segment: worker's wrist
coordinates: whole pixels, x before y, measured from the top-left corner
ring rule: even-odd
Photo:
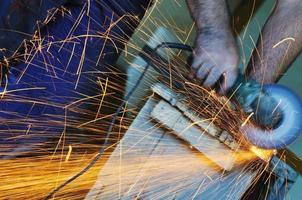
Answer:
[[[231,30],[230,29],[220,30],[214,27],[205,27],[201,29],[198,29],[197,34],[198,40],[212,43],[212,39],[213,40],[217,43],[226,45],[227,46],[235,46],[235,39],[233,34]]]

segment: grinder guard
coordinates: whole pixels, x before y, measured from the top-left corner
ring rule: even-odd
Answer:
[[[267,129],[250,125],[241,127],[241,130],[244,134],[247,139],[253,144],[259,147],[267,149],[279,149],[283,148],[293,142],[297,138],[300,133],[302,129],[302,105],[301,101],[297,95],[292,91],[285,87],[280,85],[266,84],[262,89],[264,93],[268,95],[274,100],[278,103],[278,110],[282,113],[281,120],[276,127],[271,129]]]

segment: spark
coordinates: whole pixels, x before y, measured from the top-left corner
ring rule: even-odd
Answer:
[[[264,161],[267,162],[269,162],[272,157],[276,151],[274,150],[269,150],[261,149],[255,146],[251,146],[250,149],[251,151],[255,153],[255,155],[256,155]]]
[[[69,147],[68,153],[65,159],[65,162],[68,162],[72,152],[72,147],[70,144]]]
[[[254,114],[254,112],[250,113],[249,115],[241,125],[241,127],[245,126],[247,123],[251,118]]]
[[[288,38],[285,38],[280,41],[274,45],[273,45],[272,49],[273,47],[273,49],[279,46],[283,43],[287,41],[290,41],[295,42],[295,38],[291,37],[286,37]]]
[[[108,82],[108,76],[104,85],[103,87],[103,85],[101,81],[102,80],[99,80],[99,84],[101,87],[103,93],[101,97],[101,99],[98,110],[95,118],[96,121],[100,113],[104,99],[107,92]]]

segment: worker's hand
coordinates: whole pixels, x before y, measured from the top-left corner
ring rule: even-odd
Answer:
[[[215,86],[220,94],[224,94],[232,87],[236,80],[238,75],[238,62],[239,58],[237,48],[234,39],[232,35],[225,36],[221,35],[218,37],[213,36],[213,34],[201,34],[197,38],[193,55],[192,70],[191,77],[199,79],[200,83],[205,87],[212,88]]]

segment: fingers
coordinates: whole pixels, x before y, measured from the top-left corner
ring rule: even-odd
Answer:
[[[196,77],[200,80],[202,81],[203,80],[207,77],[211,70],[212,66],[206,65],[201,65],[196,74]]]
[[[214,52],[209,50],[205,52],[203,50],[202,52],[196,51],[193,55],[193,61],[191,67],[192,72],[189,77],[193,79],[196,78],[200,84],[207,88],[211,88],[214,89],[214,86],[218,90],[217,92],[222,95],[227,93],[234,84],[237,79],[238,73],[238,62],[239,58],[236,51],[219,51],[219,49],[215,49]]]
[[[211,62],[207,62],[207,59],[201,57],[197,58],[195,57],[191,66],[192,70],[192,72],[196,78],[200,80],[201,81],[205,80],[210,73],[211,71],[215,66],[216,65]]]
[[[220,87],[218,91],[218,93],[222,95],[227,93],[235,83],[237,79],[238,75],[238,70],[231,70],[233,71],[224,72],[222,75],[222,81],[220,85]]]
[[[206,87],[210,87],[209,88],[214,86],[219,80],[222,75],[222,73],[220,72],[221,71],[216,68],[218,67],[213,67],[207,77],[203,84],[205,88]]]
[[[227,93],[234,84],[236,81],[238,76],[238,72],[237,68],[233,67],[232,67],[230,71],[222,71],[220,67],[208,65],[202,65],[202,64],[196,69],[192,68],[192,73],[194,73],[196,78],[199,79],[201,84],[205,87],[209,88],[213,88],[214,86],[218,86],[218,93],[222,95]]]

